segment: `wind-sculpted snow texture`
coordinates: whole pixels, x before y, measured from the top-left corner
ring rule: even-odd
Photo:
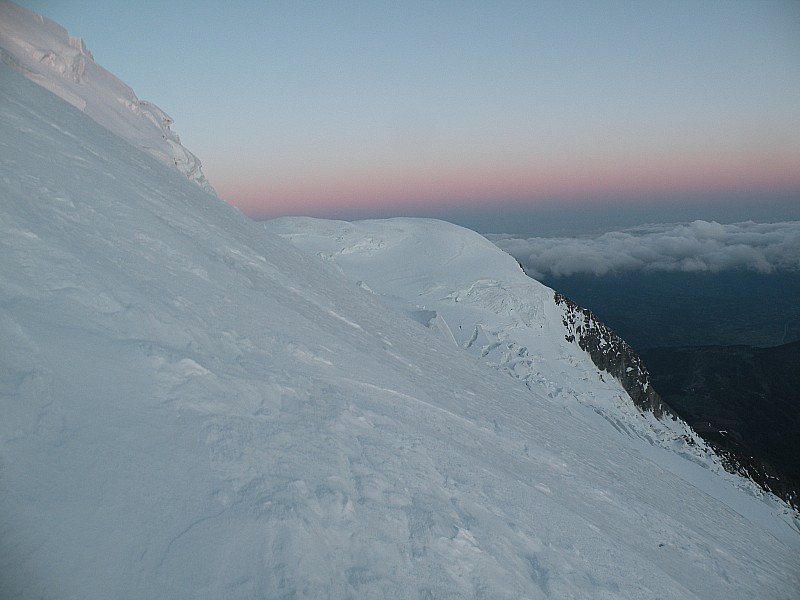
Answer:
[[[708,494],[698,487],[709,471],[694,465],[677,473],[643,455],[586,405],[559,400],[603,386],[594,367],[581,372],[580,351],[520,354],[520,361],[538,362],[540,382],[530,388],[458,348],[453,342],[394,310],[316,257],[307,255],[209,195],[5,65],[0,65],[0,548],[0,598],[187,598],[790,598],[798,588],[799,534],[776,517],[775,505],[719,482]],[[564,330],[550,296],[524,296],[537,326]],[[493,294],[488,280],[472,289],[455,289],[451,302]],[[446,265],[431,261],[432,281],[447,273]]]
[[[66,30],[49,19],[4,0],[0,0],[0,60],[84,112],[97,122],[135,146],[144,150],[162,162],[175,168],[200,187],[211,194],[215,193],[203,174],[200,161],[180,143],[179,136],[170,129],[173,120],[155,105],[138,99],[131,88],[97,64],[81,38],[69,35]]]

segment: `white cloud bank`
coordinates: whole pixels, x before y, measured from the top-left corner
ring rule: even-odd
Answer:
[[[518,238],[505,234],[489,234],[485,236],[518,260],[533,278],[547,275],[564,276],[581,273],[601,275],[634,270],[651,271],[716,272],[728,270],[748,270],[766,273],[789,270],[800,270],[800,221],[773,223],[755,223],[751,221],[732,224],[724,224],[699,220],[688,224],[651,225],[607,233],[594,237],[564,238]]]

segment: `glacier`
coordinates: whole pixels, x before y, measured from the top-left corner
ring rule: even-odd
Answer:
[[[335,267],[345,277],[378,296],[387,306],[426,326],[480,360],[523,381],[530,388],[579,417],[607,423],[630,444],[665,468],[692,479],[698,486],[747,515],[750,496],[763,499],[784,513],[783,505],[752,481],[725,467],[728,463],[662,401],[652,386],[645,366],[632,349],[591,313],[526,275],[516,260],[477,233],[449,223],[427,219],[399,218],[350,222],[300,217],[285,217],[265,222],[264,227]],[[732,497],[724,491],[726,485],[742,489],[748,494]],[[706,478],[699,472],[690,474],[698,466],[709,470],[716,477]],[[786,522],[796,527],[796,513],[788,511]],[[780,525],[775,531],[779,536],[783,529]],[[685,460],[675,461],[676,454]]]
[[[592,365],[584,351],[564,339],[560,309],[544,285],[517,292],[532,328],[498,329],[506,301],[488,283],[513,284],[513,260],[484,246],[472,232],[433,221],[386,222],[385,228],[401,226],[405,248],[427,247],[427,261],[395,261],[399,275],[422,278],[429,296],[412,302],[402,296],[414,286],[386,290],[376,274],[348,275],[345,263],[309,252],[206,192],[177,171],[6,64],[0,64],[0,597],[7,598],[651,598],[792,598],[800,587],[800,534],[787,507],[638,434],[657,421],[626,401],[619,385]],[[527,346],[529,362],[509,360],[507,343],[492,347],[499,332],[535,334],[535,325],[549,332]],[[334,252],[364,257],[382,242],[374,230],[369,244],[345,240]],[[471,326],[491,317],[465,352],[458,314]],[[452,314],[434,302],[445,288],[468,310]],[[622,415],[647,424],[626,433],[612,424]],[[488,280],[483,286],[462,288],[465,273]]]

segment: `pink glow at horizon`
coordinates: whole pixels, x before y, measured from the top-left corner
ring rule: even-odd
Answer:
[[[753,193],[768,192],[778,189],[800,189],[800,158],[789,155],[773,156],[758,160],[748,157],[685,156],[662,157],[655,163],[642,158],[619,162],[609,159],[585,160],[584,164],[548,161],[533,166],[492,164],[421,170],[387,170],[383,172],[343,173],[335,176],[301,181],[291,177],[276,177],[265,189],[264,178],[249,182],[243,177],[213,179],[220,197],[254,218],[269,218],[291,214],[312,215],[344,210],[369,212],[378,209],[391,210],[401,207],[407,212],[424,214],[432,209],[452,210],[487,207],[506,202],[528,202],[532,205],[581,204],[612,198],[633,202],[658,194],[714,194],[746,190]]]

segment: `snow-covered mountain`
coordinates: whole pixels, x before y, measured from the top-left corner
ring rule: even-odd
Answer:
[[[348,222],[288,216],[265,223],[267,229],[293,242],[296,246],[336,266],[345,277],[380,296],[386,304],[435,331],[445,339],[491,365],[521,379],[530,388],[571,410],[579,403],[598,414],[647,454],[648,446],[665,449],[714,472],[730,484],[758,495],[764,494],[752,480],[725,474],[727,462],[665,404],[652,387],[647,369],[631,348],[592,314],[551,289],[528,277],[515,259],[475,232],[441,221],[403,218]],[[665,468],[683,468],[668,454],[657,458]]]
[[[322,261],[255,223],[4,63],[0,67],[0,593],[2,598],[666,598],[790,598],[799,587],[800,535],[778,502],[732,484],[722,475],[611,424],[622,410],[647,423],[656,422],[626,401],[620,385],[597,370],[580,347],[563,339],[565,313],[543,286],[512,290],[541,336],[531,341],[515,378],[485,360],[517,370],[502,344],[491,349],[497,329],[487,321],[466,353],[457,320],[425,298],[419,309],[372,292],[340,273],[341,261]],[[513,284],[499,254],[485,254],[473,234],[438,222],[408,222],[403,245],[442,249],[426,263],[407,266],[440,290],[452,289],[475,325],[493,296],[491,281]],[[487,283],[462,290],[462,276],[485,269]],[[462,254],[447,265],[442,257],[463,245]],[[599,404],[614,397],[623,410]]]
[[[208,193],[215,193],[203,174],[200,161],[182,145],[177,134],[170,130],[173,119],[152,103],[138,99],[132,89],[95,62],[81,37],[72,36],[61,26],[49,19],[5,0],[0,0],[0,60],[84,112],[97,122],[135,146],[143,149],[165,164],[171,165]]]

